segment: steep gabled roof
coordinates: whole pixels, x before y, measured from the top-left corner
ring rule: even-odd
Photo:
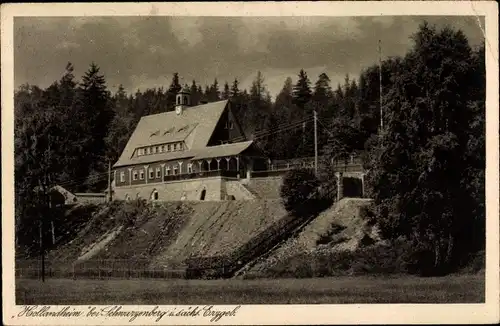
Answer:
[[[131,136],[119,159],[114,165],[114,167],[146,163],[155,161],[191,157],[196,155],[197,150],[205,148],[218,122],[227,106],[228,100],[215,102],[191,107],[184,108],[182,114],[178,115],[173,111],[156,114],[142,117]],[[133,157],[134,151],[140,147],[173,142],[184,141],[188,150],[182,151],[137,157]]]

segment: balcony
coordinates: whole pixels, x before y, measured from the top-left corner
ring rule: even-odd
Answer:
[[[215,177],[219,177],[238,178],[238,171],[216,170],[210,171],[204,171],[198,172],[188,173],[173,175],[166,175],[163,180],[164,182],[175,181],[195,179],[202,178]]]

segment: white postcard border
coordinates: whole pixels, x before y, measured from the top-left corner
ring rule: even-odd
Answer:
[[[284,3],[264,2],[237,3],[233,2],[209,3],[132,3],[122,4],[113,3],[21,4],[7,4],[1,6],[1,20],[2,126],[2,249],[3,309],[4,323],[12,325],[101,324],[105,325],[129,323],[127,319],[51,318],[28,318],[16,317],[21,308],[15,306],[14,293],[14,201],[13,108],[14,85],[13,80],[13,18],[17,16],[45,17],[50,16],[129,16],[142,15],[211,16],[346,16],[409,15],[470,15],[485,16],[487,97],[486,182],[487,237],[486,246],[486,304],[427,304],[411,305],[407,304],[313,305],[245,305],[241,307],[235,317],[221,319],[218,324],[337,324],[452,323],[462,324],[499,322],[499,182],[499,159],[498,124],[499,119],[498,68],[498,7],[496,2],[478,1],[422,1],[394,2],[384,1],[362,2],[288,2]],[[209,320],[187,317],[163,318],[158,324],[208,324]],[[136,318],[131,324],[155,324],[154,319]],[[136,306],[138,310],[154,309],[154,306]],[[89,306],[71,306],[77,309],[84,309]],[[162,310],[173,306],[160,306]],[[134,306],[123,306],[130,310]],[[236,306],[225,306],[232,309]]]

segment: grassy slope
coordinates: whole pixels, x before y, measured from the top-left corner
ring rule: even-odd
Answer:
[[[104,205],[79,205],[68,210],[65,215],[64,220],[59,225],[57,229],[58,233],[62,235],[58,240],[56,249],[48,252],[48,256],[49,260],[59,260],[63,261],[68,260],[70,261],[75,260],[84,253],[86,249],[90,248],[97,240],[105,236],[106,232],[116,227],[114,221],[110,221],[103,225],[102,221],[108,210]]]
[[[476,275],[451,275],[446,277],[436,278],[422,278],[403,276],[387,278],[359,277],[346,277],[303,279],[241,280],[237,279],[217,280],[140,280],[72,280],[50,279],[44,283],[37,280],[22,279],[16,281],[16,304],[94,304],[106,305],[113,304],[242,304],[315,304],[368,303],[477,303],[484,302],[485,286],[483,277]]]
[[[257,201],[239,201],[192,203],[194,212],[178,235],[176,241],[168,247],[155,259],[158,264],[169,257],[177,257],[183,260],[191,255],[202,256],[209,256],[228,253],[240,246],[265,229],[272,223],[284,216],[285,212],[279,201],[255,200]]]
[[[298,254],[307,253],[322,250],[355,250],[360,244],[361,239],[371,231],[367,226],[360,216],[359,211],[360,208],[369,204],[370,200],[366,199],[344,198],[329,209],[323,212],[306,226],[296,237],[288,239],[282,246],[278,248],[270,255],[249,270],[249,274],[257,273],[275,265],[281,263]],[[318,243],[323,239],[324,244]]]
[[[138,206],[134,203],[114,203],[110,206],[102,205],[96,208],[94,214],[87,218],[87,223],[81,225],[79,230],[74,230],[75,237],[49,253],[49,260],[65,260],[69,264],[81,257],[86,251],[97,246],[109,233],[122,227],[122,231],[88,260],[93,261],[105,259],[120,259],[126,261],[132,259],[146,259],[155,267],[180,262],[191,255],[215,255],[229,252],[246,242],[286,213],[278,201],[257,201],[195,202],[166,203],[154,206],[150,205]],[[68,215],[68,223],[72,220],[72,216]]]

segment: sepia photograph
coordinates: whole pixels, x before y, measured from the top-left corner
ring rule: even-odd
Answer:
[[[200,322],[236,322],[231,320],[248,305],[445,304],[487,304],[487,268],[493,275],[489,296],[498,299],[498,134],[498,35],[488,39],[486,14],[368,14],[336,15],[335,11],[319,14],[271,12],[247,14],[234,3],[225,3],[234,6],[236,14],[181,10],[180,4],[144,7],[152,13],[79,14],[12,15],[10,21],[11,86],[6,93],[4,56],[2,51],[2,99],[12,98],[7,106],[2,100],[2,166],[9,154],[12,199],[10,217],[2,212],[3,231],[9,218],[10,240],[11,255],[13,306],[18,309],[3,318],[32,318],[24,322],[36,323],[39,318],[70,318],[99,317],[134,322],[149,316],[143,323],[181,322],[166,316],[209,316]],[[492,98],[487,87],[488,64],[495,75]],[[494,223],[490,234],[497,243],[487,250],[487,220]],[[129,312],[128,306],[152,306],[147,312]],[[497,259],[494,265],[487,264],[486,251]],[[3,126],[8,109],[11,127]],[[6,23],[2,15],[2,40]],[[494,147],[487,158],[487,144]],[[87,311],[71,306],[89,306]]]

